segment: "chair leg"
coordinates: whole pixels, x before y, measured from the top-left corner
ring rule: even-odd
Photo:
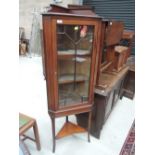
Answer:
[[[34,133],[36,144],[38,150],[41,150],[40,140],[39,136],[38,127],[36,121],[35,122],[33,126]]]
[[[90,142],[90,132],[91,122],[91,118],[92,112],[89,112],[88,125],[88,142]]]
[[[52,122],[52,127],[53,141],[53,154],[55,152],[56,144],[55,130],[55,118],[51,118]]]

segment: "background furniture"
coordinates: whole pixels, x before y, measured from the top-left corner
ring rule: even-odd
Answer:
[[[128,52],[127,57],[130,57],[131,56],[131,52],[133,47],[132,46],[134,41],[134,37],[135,35],[134,31],[128,30],[125,29],[123,32],[123,34],[121,40],[122,43],[120,43],[124,46],[125,46],[129,48]]]
[[[95,91],[95,95],[93,108],[92,115],[92,121],[91,125],[90,132],[94,137],[99,138],[101,130],[104,124],[111,112],[113,108],[119,99],[120,97],[123,84],[124,80],[129,68],[127,65],[126,67],[119,72],[120,73],[113,74],[105,72],[103,72],[100,76],[99,83],[100,84],[96,86]],[[88,114],[84,113],[86,114],[80,114],[76,115],[77,121],[80,126],[86,127],[88,118]]]
[[[102,46],[103,50],[103,53],[101,57],[102,57],[102,61],[100,61],[101,65],[100,67],[100,71],[102,72],[106,70],[112,72],[112,71],[119,72],[125,65],[127,58],[129,48],[125,46],[120,45],[120,42],[123,34],[124,26],[123,22],[119,21],[108,21],[106,25],[105,32],[105,39],[104,37],[103,42],[105,42],[104,46]]]
[[[122,88],[121,97],[120,95],[121,99],[123,96],[128,98],[133,99],[135,94],[135,60],[134,56],[133,56],[129,57],[129,58],[127,62],[128,67],[129,65],[129,69],[124,81],[124,83]]]
[[[19,136],[21,137],[23,141],[27,139],[29,139],[35,142],[38,150],[42,149],[41,148],[39,137],[39,134],[36,120],[35,119],[21,113],[19,113]],[[26,135],[25,136],[25,132],[29,130],[31,128],[33,128],[35,139],[32,138]]]
[[[75,7],[71,6],[67,8],[52,5],[51,9],[47,12],[43,14],[43,25],[44,47],[45,71],[47,86],[48,107],[48,111],[52,121],[53,147],[53,152],[55,152],[56,139],[58,139],[71,134],[76,133],[88,131],[88,141],[90,141],[89,134],[89,130],[91,122],[91,113],[94,96],[94,86],[95,88],[97,69],[99,52],[100,48],[100,38],[101,18],[96,15],[88,8],[78,7],[80,6]],[[85,129],[70,122],[69,123],[68,116],[74,114],[84,113],[85,112],[89,113],[88,125],[86,129]],[[55,136],[55,118],[66,116],[66,122],[60,131]]]

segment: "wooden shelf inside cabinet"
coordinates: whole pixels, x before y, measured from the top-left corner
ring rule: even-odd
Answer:
[[[74,74],[63,74],[65,75],[60,75],[59,78],[59,84],[68,84],[76,82],[76,83],[85,82],[87,80],[86,76],[80,74],[75,76],[77,77],[74,79]]]
[[[77,51],[76,55],[74,50],[67,50],[65,51],[58,51],[58,59],[62,59],[63,60],[64,59],[75,58],[76,56],[77,60],[77,61],[82,62],[86,59],[77,59],[79,58],[86,57],[90,57],[91,56],[90,51],[84,50],[77,50]]]
[[[60,60],[64,60],[74,58],[76,57],[77,62],[83,62],[86,60],[84,58],[92,56],[89,54],[82,55],[68,54],[58,54],[58,59]],[[79,59],[80,57],[81,59]],[[82,59],[82,58],[83,58],[84,59]]]

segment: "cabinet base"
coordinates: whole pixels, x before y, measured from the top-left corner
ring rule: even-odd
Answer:
[[[79,126],[79,125],[74,124],[68,121],[68,116],[66,116],[66,121],[62,128],[61,129],[58,133],[59,134],[55,135],[55,117],[51,117],[52,125],[53,142],[53,153],[55,152],[56,144],[56,140],[62,138],[73,134],[76,133],[88,132],[88,142],[90,142],[90,134],[91,118],[91,110],[89,113],[88,121],[88,125],[87,129],[83,129],[85,128]]]
[[[73,134],[76,133],[86,132],[87,130],[77,125],[70,122],[66,122],[63,126],[62,128],[56,136],[56,139],[59,139]]]

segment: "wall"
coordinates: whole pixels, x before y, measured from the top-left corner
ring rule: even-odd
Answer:
[[[41,10],[43,8],[47,6],[50,6],[48,5],[54,3],[54,1],[52,0],[19,0],[19,25],[20,27],[24,27],[25,29],[25,37],[28,39],[30,39],[32,23],[33,16],[33,12],[36,7],[38,9],[36,10]],[[61,1],[63,2],[58,4],[62,6],[67,6],[69,4],[79,4],[80,0],[63,0]]]

